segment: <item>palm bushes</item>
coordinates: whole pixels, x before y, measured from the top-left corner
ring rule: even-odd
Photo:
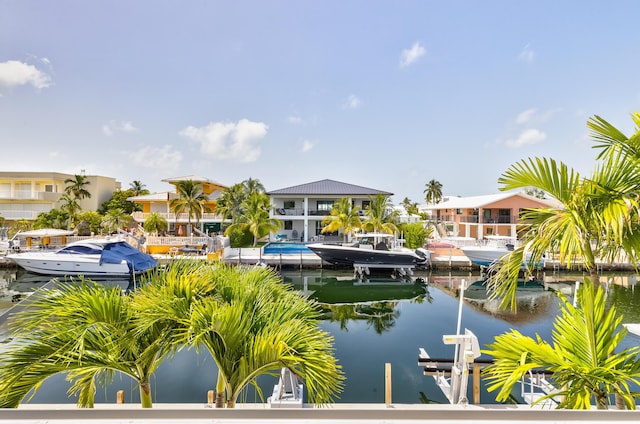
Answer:
[[[188,347],[208,350],[219,369],[219,394],[226,397],[228,406],[233,407],[241,390],[258,376],[287,366],[306,381],[310,402],[329,403],[341,389],[343,375],[332,352],[332,338],[318,327],[318,313],[314,305],[284,286],[272,269],[217,267],[193,262],[177,262],[165,269],[156,271],[139,291],[124,298],[119,291],[92,284],[74,285],[62,284],[58,290],[44,291],[31,299],[29,308],[19,313],[14,326],[14,341],[9,349],[0,355],[0,401],[2,406],[16,407],[32,389],[37,389],[45,379],[55,374],[66,372],[73,384],[70,391],[79,394],[80,406],[92,406],[96,386],[109,381],[115,370],[130,376],[139,384],[143,407],[152,407],[149,378],[163,360],[178,350]]]

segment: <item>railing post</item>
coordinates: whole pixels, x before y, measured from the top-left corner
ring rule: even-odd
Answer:
[[[388,407],[392,402],[392,388],[391,367],[391,363],[385,363],[385,403]]]
[[[116,396],[116,403],[119,404],[123,404],[125,403],[124,398],[124,390],[118,390]]]
[[[473,367],[473,403],[476,404],[480,404],[480,365],[474,362]]]

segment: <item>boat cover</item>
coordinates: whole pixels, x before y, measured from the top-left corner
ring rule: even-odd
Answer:
[[[130,273],[140,273],[154,268],[157,264],[156,260],[151,256],[141,252],[126,242],[122,241],[123,242],[110,243],[106,244],[103,249],[100,261],[102,263],[120,263],[125,260],[129,268]]]

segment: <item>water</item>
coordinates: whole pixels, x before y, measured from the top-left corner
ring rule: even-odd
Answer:
[[[306,248],[307,243],[301,242],[286,241],[282,242],[269,242],[263,246],[263,254],[314,254],[307,246]]]
[[[456,295],[459,282],[464,279],[470,282],[477,280],[480,276],[468,273],[439,275],[423,274],[419,276],[427,285],[373,278],[367,281],[353,280],[353,272],[332,270],[286,271],[282,272],[284,281],[322,304],[325,316],[321,326],[335,337],[335,353],[346,374],[347,379],[339,403],[384,403],[384,377],[385,363],[392,363],[393,403],[447,402],[431,377],[424,376],[417,365],[418,349],[423,346],[432,357],[452,357],[454,347],[442,344],[443,334],[455,334],[459,301]],[[468,328],[476,334],[483,349],[497,335],[514,328],[531,337],[537,334],[550,341],[552,322],[559,310],[558,300],[552,291],[542,291],[519,296],[518,313],[500,311],[496,304],[481,298],[464,300],[461,329]],[[193,350],[183,350],[172,360],[162,364],[153,378],[153,402],[182,403],[205,403],[209,391],[215,387],[216,367],[208,354],[196,355]],[[640,290],[636,290],[634,275],[612,276],[608,289],[608,297],[625,315],[625,322],[640,322]],[[68,384],[61,374],[46,381],[30,403],[75,403],[77,399],[66,396]],[[138,402],[137,387],[129,377],[117,376],[113,384],[106,389],[98,388],[95,401],[114,403],[117,390],[125,390],[127,402]],[[21,275],[9,274],[0,279],[0,301],[24,290],[32,290],[45,281],[30,281]],[[579,276],[550,276],[566,283],[553,286],[568,291]],[[263,376],[258,381],[267,397],[276,381],[276,377]],[[495,403],[494,396],[481,386],[481,403]],[[261,402],[255,392],[248,391],[241,401]],[[630,335],[624,341],[624,348],[638,343],[640,338]]]

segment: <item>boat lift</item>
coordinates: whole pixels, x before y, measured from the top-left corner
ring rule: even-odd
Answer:
[[[371,271],[376,269],[389,270],[393,274],[395,278],[410,278],[414,275],[413,266],[409,265],[376,264],[354,263],[354,277],[358,279],[366,278],[370,275]]]
[[[455,351],[453,359],[437,359],[431,358],[424,348],[419,348],[418,366],[425,366],[425,375],[433,375],[437,385],[451,404],[468,404],[467,391],[469,375],[469,365],[474,363],[481,354],[478,339],[470,330],[465,329],[464,334],[460,333],[462,310],[466,280],[462,280],[459,295],[460,297],[457,326],[457,330],[455,335],[443,335],[443,344],[455,345]]]

